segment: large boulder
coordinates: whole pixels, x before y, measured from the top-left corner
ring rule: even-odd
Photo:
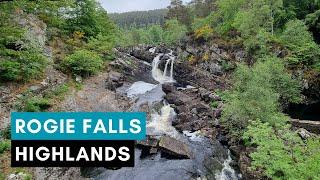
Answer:
[[[172,156],[179,158],[185,158],[189,159],[193,158],[193,155],[189,147],[189,146],[182,142],[170,137],[166,136],[162,137],[161,136],[159,143],[159,149],[160,147],[162,151]]]

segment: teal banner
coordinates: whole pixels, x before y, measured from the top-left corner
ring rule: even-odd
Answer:
[[[86,112],[65,112],[53,113],[49,112],[41,113],[21,113],[15,112],[11,114],[11,130],[12,140],[144,140],[146,137],[146,113],[138,112],[94,112],[90,113]]]

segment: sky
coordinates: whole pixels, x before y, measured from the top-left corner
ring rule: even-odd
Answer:
[[[98,0],[107,11],[108,13],[112,13],[116,12],[120,13],[121,12],[138,11],[149,10],[165,8],[170,4],[170,0]],[[184,2],[188,2],[191,0],[184,0]]]

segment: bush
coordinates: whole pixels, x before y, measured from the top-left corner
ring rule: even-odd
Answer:
[[[24,105],[22,110],[25,112],[41,112],[45,111],[52,106],[48,99],[44,98],[34,97],[31,98],[27,99],[24,101]]]
[[[87,76],[89,76],[95,74],[100,71],[103,67],[104,62],[98,54],[94,52],[86,50],[78,50],[73,54],[68,56],[62,61],[61,65],[62,69],[66,72],[70,72],[76,75]]]
[[[64,99],[64,95],[66,95],[69,90],[69,86],[66,84],[62,84],[64,85],[61,85],[50,91],[46,93],[45,92],[44,98],[53,99],[62,100]]]
[[[1,59],[0,57],[0,80],[5,81],[30,81],[30,80],[39,78],[43,73],[48,63],[46,58],[39,52],[31,51],[32,50],[18,51],[13,51],[9,50],[5,52],[2,53],[5,53],[7,59]]]
[[[252,121],[259,120],[270,123],[271,125],[280,124],[285,124],[286,120],[287,120],[282,113],[280,113],[282,103],[293,102],[300,102],[300,91],[298,83],[292,79],[290,74],[286,73],[283,63],[279,59],[267,57],[265,59],[261,59],[260,62],[256,63],[251,69],[245,65],[240,65],[234,74],[233,80],[234,82],[234,88],[228,93],[228,97],[223,114],[222,119],[223,124],[230,129],[232,135],[238,138],[240,138],[247,127],[250,120]]]
[[[11,126],[10,126],[6,128],[2,131],[1,132],[0,134],[2,138],[7,139],[11,139]]]
[[[181,39],[183,39],[186,35],[187,31],[187,27],[186,26],[181,24],[178,20],[174,19],[175,20],[170,20],[166,22],[165,27],[164,40],[166,44],[173,45],[179,43]]]
[[[207,39],[211,37],[214,31],[213,30],[209,25],[205,25],[205,26],[199,28],[195,30],[195,35],[196,39],[198,39],[202,38]]]
[[[6,151],[7,151],[11,148],[11,144],[10,141],[4,140],[6,141],[1,141],[0,144],[0,154],[2,154]]]
[[[320,171],[318,167],[320,166],[320,138],[310,138],[304,142],[301,139],[297,134],[291,131],[289,126],[279,126],[275,129],[267,123],[262,123],[259,121],[251,122],[247,132],[244,133],[244,138],[248,144],[257,147],[256,152],[250,154],[253,161],[252,164],[252,168],[257,169],[257,168],[265,170],[265,175],[272,179],[320,179]]]
[[[298,64],[303,64],[309,66],[313,66],[318,63],[320,62],[320,48],[313,40],[313,38],[306,25],[302,21],[298,20],[292,20],[287,23],[284,31],[281,36],[281,38],[283,42],[288,48],[291,52],[291,53],[287,58],[288,62],[291,64],[300,65]]]

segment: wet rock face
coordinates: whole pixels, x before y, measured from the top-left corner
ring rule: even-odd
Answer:
[[[134,56],[134,57],[147,62],[150,63],[152,63],[153,60],[156,56],[156,54],[149,51],[150,47],[149,47],[140,46],[136,47],[130,51],[130,55]]]
[[[214,112],[212,108],[202,99],[198,89],[194,89],[178,90],[174,89],[168,85],[167,85],[162,88],[168,93],[165,97],[168,103],[172,104],[175,109],[177,113],[177,119],[173,123],[176,129],[180,131],[186,131],[184,130],[192,131],[196,131],[200,130],[204,128],[211,128],[211,123],[214,118]]]

